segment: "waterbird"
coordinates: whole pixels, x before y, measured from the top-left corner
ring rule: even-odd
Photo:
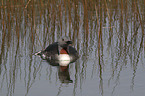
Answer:
[[[78,53],[75,48],[70,45],[72,45],[72,41],[68,38],[70,37],[65,36],[63,37],[61,37],[58,41],[51,44],[45,49],[35,53],[35,55],[38,55],[39,56],[44,60],[50,61],[52,63],[51,65],[59,64],[61,66],[68,66],[68,64],[73,62],[77,60],[79,56]]]

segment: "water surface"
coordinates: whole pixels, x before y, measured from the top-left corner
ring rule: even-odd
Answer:
[[[66,1],[66,0],[59,1],[49,0],[38,1],[34,0],[22,0],[18,1],[13,0],[1,2],[0,17],[1,26],[0,31],[0,96],[97,96],[143,96],[145,87],[145,50],[145,41],[144,37],[145,21],[145,2],[142,0],[137,1],[125,0],[120,1],[114,0],[105,1],[85,0]],[[68,36],[73,40],[73,45],[77,50],[80,56],[77,61],[69,65],[69,70],[65,73],[60,72],[59,68],[51,65],[37,56],[32,55],[36,52],[47,47],[50,44],[58,40],[58,38],[65,35]],[[62,76],[68,77],[73,82],[62,82]]]

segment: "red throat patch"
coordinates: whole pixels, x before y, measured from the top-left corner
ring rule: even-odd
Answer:
[[[66,50],[63,48],[60,50],[60,54],[68,54]]]

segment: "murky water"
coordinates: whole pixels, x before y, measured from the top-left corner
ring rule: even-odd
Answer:
[[[145,22],[145,2],[142,0],[134,1],[128,0],[116,1],[118,0],[101,1],[85,0],[80,1],[78,0],[74,1],[64,0],[60,1],[50,0],[43,1],[29,0],[18,0],[5,1],[1,0],[0,19],[1,24],[0,31],[0,96],[143,96],[145,87],[145,40],[144,36]],[[36,52],[47,47],[50,44],[58,40],[58,38],[65,35],[68,36],[73,40],[73,45],[77,50],[80,56],[78,60],[70,65],[66,72],[61,71],[58,66],[52,66],[47,62],[39,57],[32,55]],[[63,79],[69,79],[69,83]]]

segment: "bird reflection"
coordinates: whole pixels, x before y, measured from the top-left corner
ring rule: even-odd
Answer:
[[[73,83],[73,80],[71,80],[69,72],[69,66],[59,66],[58,72],[59,80],[63,83]]]
[[[68,61],[63,60],[65,61],[57,61],[51,60],[47,60],[47,61],[51,66],[55,66],[58,67],[58,76],[61,83],[73,83],[73,80],[71,80],[69,72],[69,71],[69,64],[72,62]],[[68,66],[59,66],[62,64],[62,65],[65,64],[68,63],[67,65],[68,65]],[[77,60],[73,61],[74,62]],[[60,63],[61,63],[61,64],[60,65]]]

